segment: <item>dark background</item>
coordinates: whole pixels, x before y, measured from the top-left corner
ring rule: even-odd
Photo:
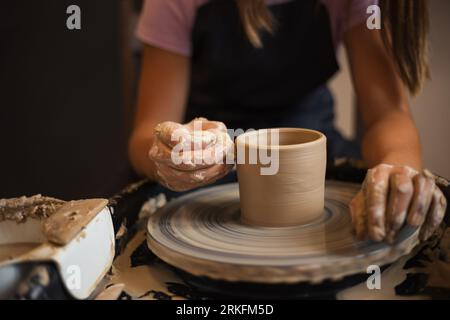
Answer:
[[[34,194],[38,193],[66,199],[107,196],[119,190],[125,183],[130,173],[126,155],[126,145],[130,114],[126,99],[128,94],[123,80],[126,76],[122,48],[123,3],[119,0],[49,0],[31,1],[2,1],[0,6],[0,198]],[[81,30],[68,30],[66,26],[66,8],[73,3],[81,7]]]

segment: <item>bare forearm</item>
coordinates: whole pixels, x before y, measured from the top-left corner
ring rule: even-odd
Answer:
[[[145,176],[155,181],[155,171],[154,163],[150,159],[148,155],[153,138],[152,134],[153,130],[150,128],[145,128],[141,127],[135,129],[130,139],[129,144],[129,158],[132,166],[135,171],[140,175]]]
[[[146,45],[143,51],[143,56],[139,86],[138,103],[134,129],[129,142],[129,157],[132,165],[136,172],[151,179],[156,180],[156,172],[153,161],[149,157],[149,152],[154,138],[153,135],[155,126],[160,123],[168,120],[179,122],[183,119],[185,100],[186,102],[189,74],[189,59],[185,57],[154,47]]]
[[[372,167],[382,163],[397,165],[406,165],[414,168],[418,170],[422,167],[421,153],[421,149],[418,132],[409,112],[397,109],[386,114],[380,119],[373,123],[366,131],[363,137],[362,146],[363,156],[369,166]]]

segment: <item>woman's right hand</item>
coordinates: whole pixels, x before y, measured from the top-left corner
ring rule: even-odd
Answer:
[[[234,145],[227,131],[226,127],[222,122],[210,121],[204,118],[197,118],[184,125],[170,121],[161,123],[155,127],[153,141],[149,154],[150,159],[154,162],[158,182],[170,189],[176,191],[186,191],[191,189],[209,184],[225,176],[234,166],[233,155],[234,149]]]

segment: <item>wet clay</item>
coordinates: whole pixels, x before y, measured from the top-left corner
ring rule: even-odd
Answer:
[[[18,223],[26,223],[28,219],[44,220],[54,214],[58,209],[64,205],[65,201],[40,195],[35,195],[30,197],[23,196],[21,197],[6,199],[0,199],[0,222],[5,221],[12,221]],[[27,253],[41,245],[43,243],[35,242],[24,242],[22,243],[4,243],[0,244],[0,263],[17,258]]]
[[[37,195],[29,197],[22,197],[6,199],[0,199],[0,221],[9,220],[19,223],[25,223],[28,218],[37,219],[42,220],[44,234],[49,241],[61,245],[65,245],[77,235],[109,202],[105,199],[93,199],[73,201],[68,202],[54,198]]]
[[[70,242],[109,202],[105,199],[90,199],[88,200],[70,201],[62,206],[52,215],[43,221],[43,231],[47,239],[51,242],[60,245],[64,245]]]
[[[307,224],[320,218],[323,213],[324,204],[326,157],[326,137],[321,133],[313,130],[286,128],[254,131],[239,136],[236,140],[238,157],[240,150],[245,150],[245,163],[237,163],[237,172],[239,185],[241,214],[241,218],[244,223],[257,226],[278,227]],[[261,169],[268,167],[259,155],[261,152],[269,154],[272,162],[278,160],[278,171],[271,175],[263,175]],[[258,154],[258,161],[253,164],[248,160],[251,153]],[[270,136],[274,133],[278,133],[278,143],[273,143]]]
[[[155,291],[162,292],[166,290],[166,283],[175,282],[176,278],[173,273],[162,265],[148,265],[144,263],[136,266],[130,263],[130,258],[135,250],[146,240],[146,232],[139,231],[130,241],[122,254],[116,258],[113,265],[111,274],[108,277],[108,285],[118,285],[126,283],[126,290],[127,294],[134,299],[152,299],[151,295],[147,294],[150,288]],[[100,292],[99,296],[104,299],[114,299],[108,291],[109,286],[105,289],[106,296]],[[164,278],[164,282],[160,280]]]
[[[65,203],[65,201],[49,197],[45,197],[41,195],[35,195],[30,197],[22,197],[7,199],[0,199],[0,221],[11,220],[20,223],[26,222],[26,218],[42,219],[50,216],[60,207]]]

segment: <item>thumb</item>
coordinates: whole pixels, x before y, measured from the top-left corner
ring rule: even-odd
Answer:
[[[178,123],[170,121],[166,121],[159,124],[155,127],[154,131],[154,135],[162,142],[166,145],[171,148],[180,143],[184,143],[190,139],[190,131],[184,126]]]

